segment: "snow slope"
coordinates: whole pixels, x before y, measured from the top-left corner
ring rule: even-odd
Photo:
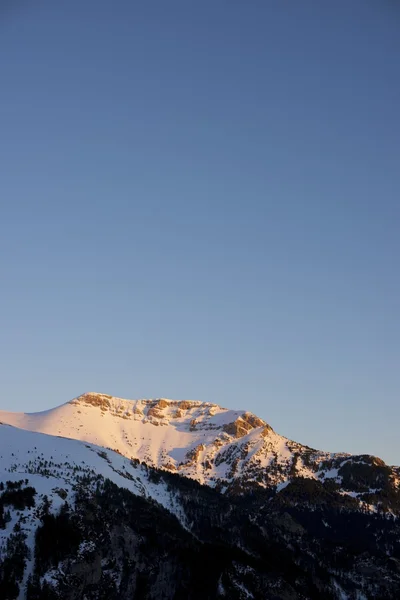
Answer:
[[[185,516],[176,498],[161,480],[157,483],[150,481],[147,469],[142,465],[134,463],[117,453],[105,450],[101,447],[70,439],[56,437],[23,430],[6,425],[0,425],[0,485],[6,489],[8,482],[24,481],[23,487],[32,486],[36,491],[34,507],[17,510],[7,507],[10,517],[3,530],[0,526],[0,562],[6,556],[7,542],[17,523],[26,538],[26,542],[30,551],[21,587],[21,600],[26,581],[33,569],[34,543],[35,532],[40,523],[40,511],[46,496],[50,503],[50,511],[56,514],[66,500],[73,507],[75,493],[82,481],[82,477],[86,477],[85,486],[94,488],[100,478],[109,479],[119,486],[127,489],[136,495],[155,500],[178,517],[183,526],[186,527]]]

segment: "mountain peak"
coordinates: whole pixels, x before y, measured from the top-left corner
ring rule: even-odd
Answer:
[[[201,597],[271,597],[281,598],[310,597],[303,585],[312,578],[298,575],[301,564],[307,573],[319,572],[318,587],[321,596],[345,598],[336,582],[341,573],[343,588],[353,593],[355,583],[365,592],[368,581],[374,598],[397,598],[400,578],[396,560],[397,518],[400,514],[400,469],[387,467],[380,459],[367,455],[356,456],[319,452],[278,435],[266,422],[250,412],[228,410],[215,404],[159,398],[150,400],[126,400],[91,391],[51,410],[30,414],[0,412],[0,421],[16,427],[0,426],[0,597],[17,598],[9,593],[10,574],[1,564],[27,564],[20,572],[12,571],[22,600],[47,596],[50,584],[51,597],[71,600],[85,597],[131,598],[138,579],[154,581],[152,597],[160,597],[160,584],[164,585],[168,598],[175,580],[181,581],[183,559],[188,558],[197,596],[199,582],[212,573],[212,584]],[[177,562],[165,567],[165,561],[171,560],[171,549],[178,549]],[[291,585],[299,585],[298,594],[282,583],[285,572]],[[226,550],[219,563],[226,571],[214,571],[222,550]],[[223,581],[222,593],[209,595]],[[187,477],[216,489],[209,491]],[[162,579],[145,575],[161,571]],[[127,573],[133,573],[131,584],[126,585]],[[376,588],[376,582],[384,581],[385,588]],[[118,594],[113,582],[122,582]],[[257,492],[236,498],[257,487]],[[273,566],[265,577],[265,564]],[[352,550],[357,539],[357,554]]]
[[[151,466],[164,468],[215,486],[223,481],[228,483],[238,475],[253,480],[257,477],[260,483],[266,482],[254,472],[261,467],[266,466],[271,451],[280,456],[285,445],[285,438],[278,436],[266,422],[249,411],[228,409],[211,402],[203,402],[195,400],[174,400],[163,398],[128,400],[97,392],[86,392],[63,405],[45,412],[27,415],[19,413],[0,413],[1,420],[21,428],[89,442],[115,450],[128,457],[144,461]]]
[[[24,414],[0,412],[0,421],[24,429],[83,441],[114,450],[130,459],[138,460],[151,466],[172,471],[224,491],[231,489],[259,487],[282,489],[292,478],[303,477],[322,483],[328,479],[333,486],[338,486],[348,479],[348,484],[343,493],[353,493],[354,470],[371,472],[371,490],[380,486],[375,476],[387,477],[387,467],[365,458],[342,453],[334,454],[313,449],[288,439],[276,433],[269,424],[249,411],[241,410],[231,410],[210,402],[174,400],[163,398],[128,400],[97,392],[86,392],[64,405],[39,413]],[[393,471],[393,481],[399,482],[397,471]]]

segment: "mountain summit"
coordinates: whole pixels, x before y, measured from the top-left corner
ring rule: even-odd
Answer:
[[[54,409],[34,414],[0,412],[0,598],[6,600],[172,600],[240,600],[270,598],[280,600],[330,599],[335,600],[398,600],[400,596],[400,473],[398,467],[390,467],[377,457],[366,455],[334,454],[315,450],[279,435],[264,421],[250,412],[229,410],[210,403],[161,399],[129,401],[98,393],[88,393]]]
[[[162,398],[154,399],[128,400],[90,391],[56,408],[42,412],[26,414],[0,411],[0,421],[27,430],[84,441],[114,450],[126,457],[144,462],[149,466],[164,469],[190,478],[223,492],[242,492],[261,487],[282,490],[294,479],[303,478],[322,484],[326,483],[343,495],[347,495],[361,504],[373,504],[376,493],[384,488],[397,490],[400,484],[399,469],[389,467],[379,458],[367,455],[355,456],[343,453],[332,453],[316,450],[288,439],[276,433],[268,423],[250,412],[230,410],[213,403],[194,401],[175,401]]]

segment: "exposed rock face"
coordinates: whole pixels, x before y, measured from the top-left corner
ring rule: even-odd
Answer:
[[[77,402],[87,404],[96,407],[98,407],[103,410],[107,410],[111,407],[110,400],[112,397],[107,395],[91,393],[87,393],[77,398]]]
[[[255,415],[249,412],[247,412],[243,414],[241,418],[253,428],[262,427],[266,425],[265,421],[264,421]]]
[[[170,402],[164,399],[160,399],[157,403],[156,406],[160,409],[161,409],[165,408],[169,406]]]
[[[272,427],[270,425],[266,424],[263,428],[260,435],[265,438],[266,437],[268,436],[271,431],[273,431]]]
[[[186,458],[188,463],[193,463],[197,462],[201,453],[205,450],[205,446],[202,444],[200,444],[186,454]]]
[[[152,407],[148,409],[147,414],[148,417],[163,418],[163,415],[157,407]]]
[[[187,401],[180,401],[179,404],[179,408],[182,410],[188,410],[192,408],[192,406],[191,402]]]
[[[234,436],[235,438],[239,438],[244,436],[248,434],[252,429],[265,426],[265,422],[251,413],[246,412],[241,416],[234,421],[223,426],[223,430],[230,435]]]

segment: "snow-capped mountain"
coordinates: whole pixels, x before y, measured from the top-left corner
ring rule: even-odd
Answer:
[[[230,410],[211,403],[192,401],[175,401],[164,399],[142,400],[126,400],[99,393],[86,393],[71,401],[51,410],[29,414],[0,411],[0,421],[23,429],[85,441],[114,450],[126,457],[140,460],[153,467],[164,469],[193,479],[222,491],[237,491],[258,487],[283,489],[292,478],[301,477],[321,482],[328,480],[344,494],[359,498],[360,503],[374,504],[372,495],[386,484],[398,489],[400,479],[398,469],[388,467],[377,457],[357,456],[341,453],[336,454],[315,450],[290,440],[276,433],[269,424],[250,412]]]
[[[34,414],[0,413],[0,598],[6,600],[148,600],[184,598],[188,600],[270,598],[281,600],[319,598],[371,600],[400,597],[400,498],[398,470],[371,456],[330,455],[307,448],[276,434],[269,425],[250,413],[229,410],[210,404],[156,400],[127,401],[98,394],[86,394],[56,409]]]

